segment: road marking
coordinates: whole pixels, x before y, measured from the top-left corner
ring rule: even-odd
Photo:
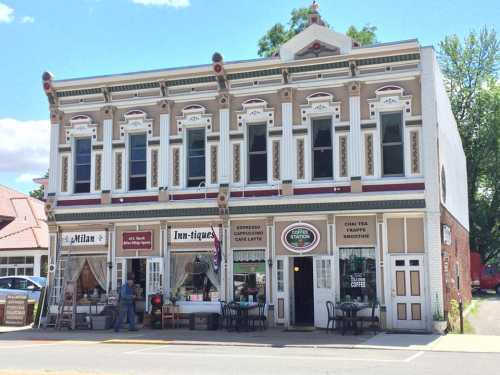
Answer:
[[[56,342],[54,343],[30,344],[26,344],[6,346],[0,346],[0,350],[7,349],[15,349],[24,348],[37,347],[41,347],[52,346],[60,344],[60,342]]]
[[[151,347],[124,352],[125,355],[150,355],[154,356],[158,355],[176,357],[174,356],[191,357],[199,356],[220,358],[218,357],[231,358],[236,358],[243,359],[247,358],[252,359],[275,359],[314,360],[337,361],[352,361],[371,362],[394,363],[408,363],[421,356],[424,352],[420,352],[416,353],[411,356],[404,359],[386,359],[368,358],[346,357],[307,356],[302,356],[292,355],[288,356],[278,355],[267,355],[248,353],[250,354],[236,354],[214,353],[195,351],[191,353],[187,352],[158,352],[159,349],[166,348],[172,349],[172,345],[167,345],[163,346]]]
[[[403,361],[408,363],[423,355],[426,352],[422,351],[420,351],[416,353],[409,357]]]

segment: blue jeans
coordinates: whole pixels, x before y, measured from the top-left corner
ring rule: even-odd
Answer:
[[[122,325],[125,315],[127,316],[127,321],[129,326],[129,330],[135,330],[135,314],[134,307],[133,303],[120,303],[119,308],[119,313],[114,326],[115,331],[119,331]]]

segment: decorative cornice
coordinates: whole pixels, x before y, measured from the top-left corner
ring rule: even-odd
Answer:
[[[349,202],[338,202],[316,203],[268,205],[250,206],[234,206],[229,208],[231,215],[266,214],[286,213],[321,212],[335,212],[365,210],[408,209],[420,209],[425,208],[425,200],[421,199],[416,199],[412,200],[371,201]],[[167,218],[210,216],[217,216],[219,212],[217,207],[198,207],[196,208],[162,209],[154,210],[124,211],[111,211],[68,213],[60,213],[55,215],[57,222],[104,220],[137,219]]]

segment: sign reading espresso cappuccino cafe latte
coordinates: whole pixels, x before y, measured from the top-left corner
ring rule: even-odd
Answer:
[[[320,234],[318,230],[312,225],[305,223],[295,223],[288,226],[283,230],[281,238],[283,245],[289,250],[296,253],[306,253],[315,249],[320,241]]]

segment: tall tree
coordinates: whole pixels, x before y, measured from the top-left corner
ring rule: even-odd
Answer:
[[[45,186],[41,185],[39,187],[29,192],[29,195],[34,198],[41,200],[45,199],[44,198],[44,187]],[[49,174],[49,172],[47,171],[44,176],[44,178],[48,178]]]
[[[439,58],[445,78],[453,112],[458,126],[467,160],[468,187],[470,219],[470,246],[481,253],[484,262],[500,260],[500,219],[499,152],[500,140],[499,119],[500,92],[498,81],[498,67],[500,47],[495,30],[484,28],[478,33],[473,31],[462,41],[455,35],[446,37],[440,44]]]
[[[308,18],[312,11],[310,7],[305,7],[291,10],[290,20],[286,26],[281,23],[277,23],[270,28],[262,38],[258,42],[258,52],[259,56],[269,57],[276,53],[281,45],[306,28],[308,22]],[[378,28],[366,24],[360,31],[353,26],[349,28],[346,34],[357,41],[362,45],[372,44],[376,42],[376,37],[375,33]],[[324,20],[325,26],[330,27]]]

